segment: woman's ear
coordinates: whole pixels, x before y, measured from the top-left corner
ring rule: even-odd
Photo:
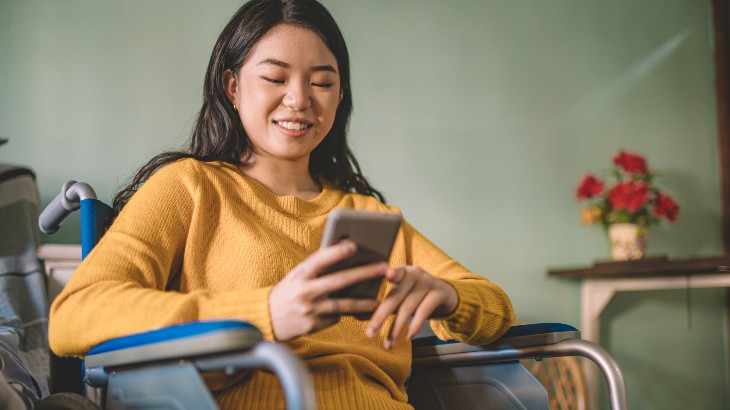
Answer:
[[[237,81],[236,77],[230,69],[227,69],[223,74],[223,86],[226,94],[229,100],[233,105],[236,110],[237,108]]]

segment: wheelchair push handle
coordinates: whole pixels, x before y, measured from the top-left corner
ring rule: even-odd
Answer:
[[[39,226],[42,232],[46,234],[54,234],[69,214],[79,209],[81,201],[87,199],[96,199],[96,193],[88,184],[71,180],[63,184],[60,192],[46,207],[42,212],[39,218]]]

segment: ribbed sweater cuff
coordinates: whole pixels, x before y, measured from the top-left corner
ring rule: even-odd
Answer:
[[[438,318],[444,327],[448,329],[454,327],[458,328],[472,318],[482,309],[479,294],[474,288],[472,284],[454,280],[443,279],[455,289],[459,297],[459,301],[455,310],[449,316]]]
[[[210,313],[217,318],[222,318],[243,320],[257,327],[262,333],[265,340],[274,340],[273,331],[269,309],[269,294],[272,288],[272,286],[260,288],[221,293],[217,294]]]
[[[455,311],[447,317],[437,319],[437,326],[433,329],[439,337],[446,337],[470,344],[477,345],[488,344],[500,337],[509,327],[514,320],[511,305],[505,295],[496,286],[489,284],[495,288],[484,287],[472,282],[445,279],[447,283],[454,287],[459,296],[459,302]],[[440,335],[437,328],[445,333]]]

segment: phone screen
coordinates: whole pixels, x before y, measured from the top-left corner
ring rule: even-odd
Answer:
[[[379,262],[387,262],[390,258],[391,251],[401,224],[402,217],[397,214],[378,212],[357,211],[350,209],[340,208],[332,211],[328,218],[323,237],[321,247],[326,247],[347,239],[354,241],[357,245],[357,253],[351,257],[332,266],[321,274],[327,274],[362,265]],[[375,299],[383,278],[378,278],[361,282],[339,291],[330,295],[333,297],[345,297]]]

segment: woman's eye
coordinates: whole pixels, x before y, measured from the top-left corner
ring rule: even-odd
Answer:
[[[277,79],[266,77],[261,77],[265,80],[272,83],[277,84],[284,84],[284,82],[286,81]]]
[[[324,88],[328,88],[332,87],[333,84],[331,83],[312,83],[313,86],[318,87]]]

